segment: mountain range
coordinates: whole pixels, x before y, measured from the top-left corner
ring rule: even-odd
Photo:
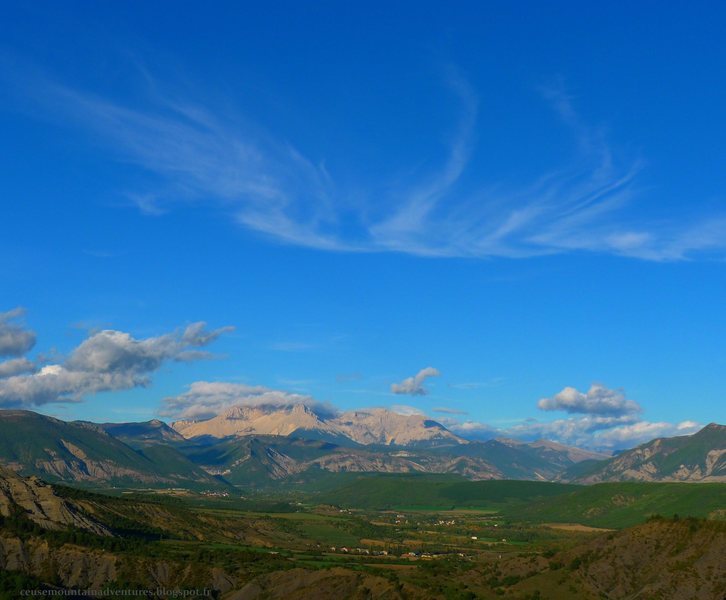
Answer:
[[[339,415],[330,416],[302,403],[288,406],[260,405],[254,406],[232,406],[213,418],[199,421],[175,421],[171,427],[185,437],[209,436],[220,438],[229,436],[264,435],[291,436],[308,439],[322,439],[351,444],[401,446],[467,444],[466,440],[454,434],[439,423],[421,415],[404,415],[381,408],[345,412]]]
[[[29,411],[3,409],[0,413],[0,464],[26,475],[35,475],[48,480],[94,484],[110,482],[116,485],[142,485],[146,487],[186,487],[194,489],[219,486],[220,482],[188,459],[171,444],[147,444],[148,438],[146,432],[153,430],[167,431],[167,425],[157,428],[153,423],[139,424],[128,424],[127,431],[135,431],[134,440],[141,443],[134,447],[111,434],[104,430],[104,426],[82,421],[68,422]],[[119,431],[116,425],[108,428]]]
[[[694,435],[658,439],[612,457],[546,440],[527,442],[498,438],[483,442],[464,440],[439,423],[421,415],[402,415],[380,408],[330,415],[301,404],[293,406],[237,406],[206,420],[173,422],[170,426],[159,420],[137,423],[115,423],[67,422],[28,411],[0,410],[0,463],[22,474],[38,476],[50,481],[152,488],[222,489],[236,486],[262,488],[281,485],[314,485],[339,473],[424,473],[447,474],[472,480],[511,479],[588,483],[631,480],[664,481],[726,481],[726,427],[712,423]]]

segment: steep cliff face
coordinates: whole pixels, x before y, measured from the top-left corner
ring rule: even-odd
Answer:
[[[35,577],[41,581],[68,589],[103,589],[119,580],[134,581],[139,586],[150,589],[162,588],[169,589],[191,589],[208,587],[224,594],[243,586],[244,582],[220,568],[166,560],[156,560],[120,554],[68,544],[58,547],[36,538],[24,540],[0,536],[0,570],[21,572]]]
[[[227,409],[215,417],[200,421],[177,421],[172,424],[172,428],[185,437],[208,436],[220,438],[230,436],[261,435],[274,435],[287,436],[297,431],[313,431],[337,434],[338,432],[333,422],[318,414],[314,409],[303,404],[296,404],[289,406],[235,406]]]
[[[54,548],[45,541],[40,539],[22,540],[18,538],[9,538],[0,536],[0,569],[22,572],[37,577],[43,581],[53,581],[70,588],[91,588],[100,589],[110,582],[115,580],[117,575],[117,557],[106,552],[67,545],[60,548]]]
[[[287,406],[237,406],[229,408],[216,417],[201,421],[178,421],[172,424],[173,428],[185,437],[210,436],[220,438],[230,436],[263,435],[291,436],[336,439],[346,439],[361,445],[396,445],[405,446],[427,444],[445,444],[452,445],[465,444],[466,441],[452,433],[441,424],[422,415],[403,415],[384,409],[370,409],[346,412],[336,416],[321,414],[312,407],[301,404]]]
[[[468,442],[454,434],[439,423],[423,415],[404,415],[384,409],[368,409],[345,412],[335,419],[334,423],[338,430],[354,441],[363,444],[393,445],[406,446],[418,445],[430,443],[442,443],[451,445],[464,444]]]
[[[24,478],[9,470],[0,467],[0,514],[4,517],[10,517],[18,511],[27,518],[46,529],[62,529],[68,527],[74,527],[101,535],[112,535],[107,528],[87,514],[78,506],[72,502],[57,496],[52,487],[35,477]]]
[[[592,465],[587,471],[572,479],[578,482],[589,483],[632,480],[637,481],[662,481],[713,482],[726,481],[726,426],[712,423],[693,435],[657,439],[620,454],[606,461]]]

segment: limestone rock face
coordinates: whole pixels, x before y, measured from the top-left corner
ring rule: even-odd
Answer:
[[[311,408],[301,403],[289,406],[235,406],[227,409],[216,417],[201,421],[177,421],[172,424],[172,428],[187,438],[205,435],[216,437],[241,436],[254,434],[261,435],[278,435],[287,436],[299,430],[311,430],[324,432],[337,433],[334,424],[321,417]]]
[[[452,444],[465,444],[467,441],[457,436],[440,424],[423,415],[404,415],[384,409],[369,409],[345,412],[335,420],[336,426],[349,438],[362,444],[400,445],[405,446],[428,442],[442,442]]]
[[[468,443],[440,424],[422,415],[404,415],[385,409],[372,409],[352,411],[333,416],[319,413],[315,408],[300,404],[288,406],[235,406],[210,419],[199,421],[178,421],[172,424],[173,428],[185,437],[210,436],[220,438],[231,436],[262,435],[312,435],[320,437],[344,438],[362,445],[399,445],[403,446],[429,443],[453,445]]]
[[[94,588],[99,589],[117,577],[116,557],[103,551],[86,549],[81,547],[64,546],[59,549],[53,549],[45,540],[33,539],[24,541],[20,539],[0,537],[0,568],[9,571],[18,571],[37,576],[42,578],[48,574],[48,565],[54,565],[54,575],[66,586],[73,588]]]
[[[19,510],[32,521],[47,529],[61,529],[71,526],[102,535],[111,535],[110,531],[91,517],[87,515],[77,506],[67,500],[57,496],[52,487],[36,477],[24,478],[9,470],[0,467],[0,515],[7,517],[11,516],[15,510]]]

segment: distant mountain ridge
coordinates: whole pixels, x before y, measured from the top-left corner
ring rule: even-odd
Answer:
[[[564,478],[581,483],[595,483],[613,481],[714,482],[726,482],[726,426],[712,423],[691,435],[666,438],[658,438],[599,463],[580,463],[564,474]]]
[[[457,445],[469,442],[454,434],[441,424],[423,415],[404,415],[385,409],[370,409],[350,411],[334,416],[321,414],[312,407],[302,404],[286,406],[232,406],[213,418],[195,421],[183,420],[172,423],[171,427],[186,438],[209,436],[220,438],[231,436],[262,435],[277,435],[341,441],[348,440],[361,445]]]
[[[183,450],[192,461],[233,484],[263,487],[276,483],[311,483],[338,473],[419,473],[455,475],[472,480],[511,479],[553,480],[563,471],[573,465],[566,452],[555,452],[521,443],[513,446],[494,440],[454,446],[430,446],[342,445],[319,439],[305,439],[293,436],[249,435],[238,437],[233,436],[217,440],[206,437],[190,439]]]
[[[178,427],[187,434],[200,434],[188,438],[159,420],[137,423],[115,423],[67,422],[28,411],[10,410],[0,411],[0,462],[24,475],[36,475],[49,480],[124,487],[183,487],[193,489],[214,488],[231,484],[258,487],[315,480],[336,473],[436,473],[458,475],[472,480],[495,479],[553,479],[575,463],[568,454],[582,452],[566,448],[556,449],[509,441],[468,442],[451,433],[440,424],[420,415],[402,415],[381,409],[354,411],[335,417],[322,417],[306,407],[298,406],[287,410],[240,407],[226,411],[218,418]]]
[[[82,482],[93,484],[136,485],[148,487],[218,487],[220,482],[189,460],[176,449],[168,445],[148,444],[141,450],[137,450],[104,430],[103,426],[84,421],[68,422],[29,411],[17,410],[0,410],[0,463],[24,475],[35,475],[51,481]],[[135,426],[140,432],[143,428],[139,424],[126,424]]]
[[[612,457],[542,439],[531,443],[508,439],[494,439],[483,442],[463,440],[440,424],[421,415],[402,415],[382,409],[353,411],[337,415],[318,414],[308,406],[289,407],[235,407],[209,420],[176,422],[173,428],[158,419],[140,423],[112,423],[68,422],[23,410],[0,410],[0,463],[22,474],[38,476],[48,480],[130,488],[160,488],[215,489],[235,487],[272,488],[281,485],[311,485],[340,473],[423,473],[459,476],[471,480],[504,479],[590,483],[633,480],[656,481],[726,481],[726,426],[711,424],[694,435],[658,439]]]
[[[103,423],[96,425],[107,433],[133,446],[144,446],[154,444],[160,444],[182,442],[185,438],[165,423],[157,419],[153,419],[147,422],[125,423]]]

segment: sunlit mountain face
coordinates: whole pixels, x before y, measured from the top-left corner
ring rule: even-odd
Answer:
[[[402,415],[386,409],[370,409],[337,413],[326,407],[297,404],[288,406],[272,405],[242,406],[231,407],[216,417],[199,421],[177,421],[172,424],[173,428],[186,437],[205,435],[219,437],[261,434],[308,437],[313,434],[322,434],[341,437],[360,444],[405,445],[426,442],[438,442],[448,444],[461,444],[467,442],[450,432],[442,425],[422,415]]]

